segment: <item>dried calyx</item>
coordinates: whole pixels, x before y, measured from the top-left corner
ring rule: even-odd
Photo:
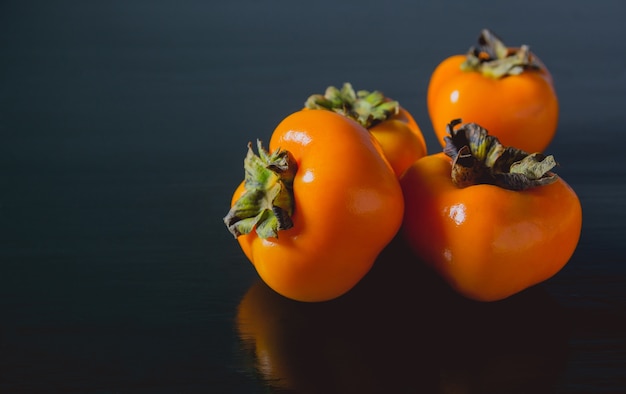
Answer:
[[[465,71],[474,71],[479,72],[485,76],[497,79],[511,75],[517,75],[528,69],[541,69],[540,64],[536,62],[528,46],[524,45],[516,49],[508,48],[497,36],[487,29],[483,29],[478,39],[478,45],[470,48],[467,54],[465,62],[461,64],[461,69]]]
[[[451,122],[447,127],[449,135],[444,138],[446,144],[444,148],[444,153],[453,159],[452,172],[452,182],[460,188],[480,184],[492,184],[506,189],[519,191],[552,183],[559,179],[557,175],[551,171],[557,164],[552,155],[547,156],[540,153],[534,153],[530,154],[517,148],[503,146],[495,136],[489,135],[487,130],[474,123],[463,124],[460,128],[454,128],[462,122],[459,118]]]
[[[278,149],[270,154],[262,146],[261,142],[257,140],[258,156],[253,152],[251,143],[248,144],[248,151],[244,163],[245,174],[244,185],[245,191],[232,207],[224,219],[224,223],[235,237],[249,233],[254,229],[260,238],[278,237],[279,230],[286,230],[294,226],[291,219],[294,209],[293,182],[297,167],[296,162],[288,151]]]
[[[372,127],[379,123],[388,119],[399,112],[399,102],[389,100],[379,91],[370,92],[365,90],[355,91],[350,83],[344,83],[341,89],[331,86],[327,88],[324,94],[315,94],[310,96],[305,103],[305,108],[312,109],[323,109],[333,111],[353,119],[366,128]]]

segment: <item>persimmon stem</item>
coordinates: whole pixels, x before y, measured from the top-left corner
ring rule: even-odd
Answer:
[[[331,86],[327,88],[324,94],[315,94],[310,96],[304,104],[305,108],[312,109],[323,109],[333,111],[348,117],[356,121],[366,128],[370,128],[381,122],[386,120],[398,113],[400,108],[398,102],[389,100],[379,91],[370,92],[365,90],[355,91],[350,83],[344,83],[341,89]]]
[[[293,181],[297,168],[296,162],[288,151],[278,149],[270,154],[262,146],[261,142],[257,140],[258,155],[253,152],[251,143],[248,144],[248,150],[244,163],[245,174],[244,185],[245,191],[232,207],[223,220],[226,225],[235,238],[241,235],[250,233],[254,229],[260,238],[278,237],[278,231],[292,228],[293,224],[291,217],[294,210]]]
[[[478,45],[470,48],[467,54],[466,59],[461,65],[461,70],[478,72],[487,77],[498,79],[508,76],[521,74],[524,70],[531,69],[539,69],[542,67],[534,59],[528,45],[523,45],[517,49],[508,48],[496,35],[487,29],[483,29],[478,39]]]
[[[489,135],[487,130],[474,123],[465,124],[458,128],[454,128],[462,123],[460,119],[455,119],[448,124],[447,129],[449,135],[444,138],[446,144],[444,148],[445,154],[452,158],[453,162],[451,175],[453,183],[459,187],[466,187],[479,184],[492,184],[506,189],[519,191],[553,183],[558,179],[558,175],[551,171],[557,164],[552,155],[546,156],[540,153],[534,153],[530,154],[517,148],[503,146],[495,136]]]

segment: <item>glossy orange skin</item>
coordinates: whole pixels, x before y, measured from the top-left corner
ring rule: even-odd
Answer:
[[[450,177],[451,159],[440,153],[419,160],[408,169],[401,180],[406,205],[402,232],[417,255],[437,272],[455,290],[468,298],[481,301],[493,301],[503,299],[550,278],[563,268],[573,254],[579,239],[582,223],[582,210],[578,197],[565,181],[559,178],[555,183],[522,191],[512,191],[489,185],[476,185],[461,189],[453,184]]]
[[[280,148],[291,152],[298,165],[293,186],[295,209],[292,219],[294,225],[291,229],[280,231],[277,238],[260,239],[255,232],[237,237],[241,248],[255,267],[260,277],[273,289],[284,296],[295,300],[312,302],[329,300],[340,296],[350,290],[370,269],[379,253],[397,233],[401,225],[404,206],[402,192],[398,181],[389,164],[384,158],[374,137],[358,123],[341,115],[325,110],[302,110],[287,116],[276,128],[270,140],[270,151]],[[244,192],[242,183],[235,192],[231,204]]]
[[[372,127],[369,130],[381,145],[384,154],[391,165],[397,177],[401,176],[407,168],[417,160],[427,154],[427,146],[420,128],[412,116],[408,111],[401,107],[398,113],[391,118]]]
[[[406,169],[418,159],[427,155],[427,145],[421,129],[411,114],[405,108],[400,107],[398,113],[388,119],[373,126],[368,129],[379,143],[383,154],[391,166],[398,179],[403,174]]]
[[[552,83],[552,77],[546,69],[524,71],[519,75],[495,79],[486,77],[477,72],[464,72],[459,67],[465,61],[466,55],[455,55],[446,59],[436,67],[431,77],[427,93],[427,105],[433,128],[439,142],[444,146],[443,137],[447,135],[446,126],[452,119],[461,119],[465,123],[476,123],[488,130],[490,134],[497,137],[503,145],[516,147],[530,153],[543,152],[553,139],[558,125],[559,106],[557,96]]]

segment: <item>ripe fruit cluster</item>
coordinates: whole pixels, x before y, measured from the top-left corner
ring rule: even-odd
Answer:
[[[256,154],[250,144],[244,163],[245,177],[232,196],[231,209],[223,220],[262,279],[275,291],[294,300],[311,302],[332,300],[348,292],[367,274],[378,256],[400,230],[414,253],[416,262],[428,265],[460,294],[473,300],[492,301],[506,298],[555,275],[570,259],[578,243],[582,224],[582,212],[579,200],[572,188],[552,171],[556,161],[543,153],[555,136],[558,118],[558,102],[550,73],[527,46],[507,47],[491,31],[483,30],[477,44],[464,55],[453,55],[439,64],[433,72],[427,92],[428,114],[444,152],[428,154],[422,131],[411,114],[396,101],[377,91],[356,90],[348,83],[308,97],[302,109],[285,117],[271,134],[268,151],[258,141]]]

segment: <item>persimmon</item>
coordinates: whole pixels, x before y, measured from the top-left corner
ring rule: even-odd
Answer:
[[[407,170],[401,180],[405,201],[405,212],[402,232],[416,255],[436,272],[456,291],[469,298],[481,301],[493,301],[503,299],[550,278],[562,269],[572,256],[577,246],[582,226],[582,211],[580,202],[574,190],[560,177],[551,170],[556,163],[553,157],[537,153],[532,154],[510,147],[505,147],[482,127],[472,123],[453,129],[460,121],[453,121],[448,127],[444,152],[431,155],[419,160]]]
[[[329,300],[340,296],[350,290],[370,269],[378,255],[397,233],[401,224],[404,206],[402,192],[397,178],[372,135],[356,121],[336,113],[324,110],[301,110],[290,115],[281,121],[272,134],[267,152],[259,141],[258,156],[249,148],[244,164],[246,178],[233,193],[231,208],[224,221],[261,278],[273,289],[284,296],[295,300],[312,302]]]
[[[531,152],[543,152],[549,145],[555,136],[558,124],[559,105],[551,74],[541,60],[525,44],[520,47],[507,47],[495,34],[485,29],[481,33],[477,47],[472,47],[466,55],[458,54],[449,57],[436,66],[432,74],[427,91],[427,106],[432,125],[439,142],[443,147],[446,134],[446,126],[451,119],[461,118],[465,122],[477,123],[488,130],[490,134],[498,138],[502,144]]]
[[[323,109],[333,111],[353,119],[369,130],[380,144],[384,155],[391,165],[398,178],[414,162],[427,154],[427,145],[421,130],[411,113],[403,107],[397,101],[385,96],[382,92],[362,90],[355,91],[350,83],[344,83],[341,89],[332,86],[328,87],[323,95],[319,94],[311,95],[305,103],[305,109]]]

